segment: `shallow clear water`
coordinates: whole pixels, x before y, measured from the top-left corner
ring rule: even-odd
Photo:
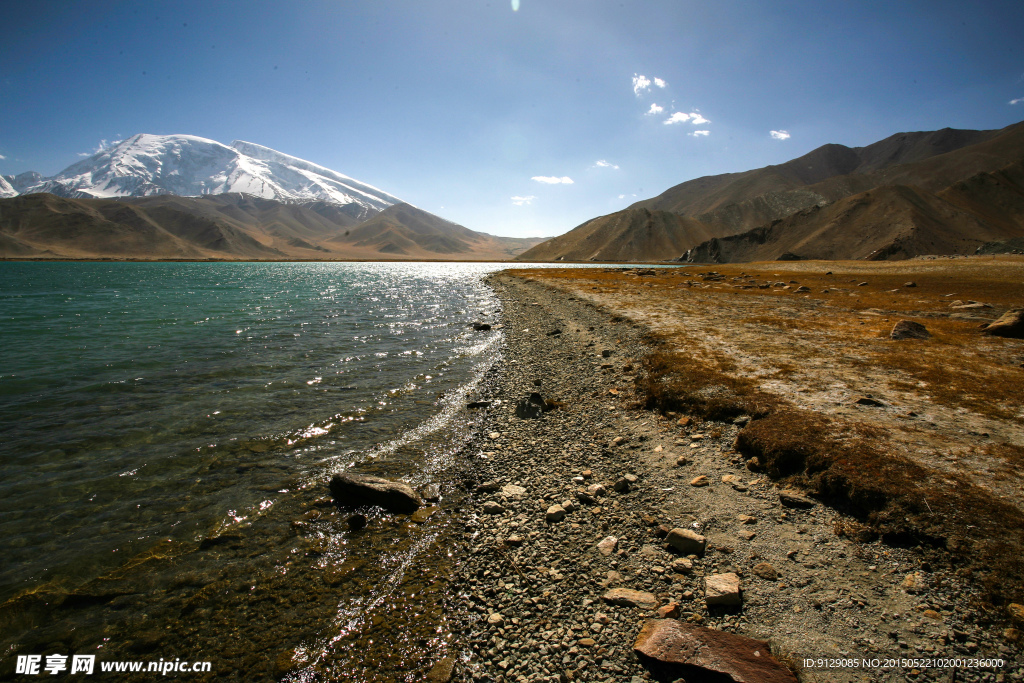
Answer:
[[[440,409],[439,397],[465,384],[492,347],[496,334],[474,333],[468,323],[494,312],[495,302],[478,277],[493,266],[469,264],[212,263],[10,263],[0,266],[0,532],[7,552],[0,574],[0,600],[53,576],[70,585],[111,567],[159,539],[199,540],[218,526],[264,511],[276,501],[265,489],[289,476],[312,477],[328,463],[371,458],[375,444],[416,426]]]

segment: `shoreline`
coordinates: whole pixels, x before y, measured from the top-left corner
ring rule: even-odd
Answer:
[[[651,606],[625,607],[602,599],[610,588],[626,588],[652,594],[660,607],[678,610],[679,620],[768,641],[774,654],[807,681],[889,680],[894,670],[832,669],[822,672],[799,665],[805,658],[1003,658],[1004,669],[959,669],[956,680],[984,680],[1001,673],[1016,681],[1021,662],[995,628],[986,628],[976,606],[977,593],[948,567],[921,552],[836,535],[854,520],[819,502],[807,509],[784,506],[775,483],[747,469],[733,442],[746,419],[724,423],[639,409],[634,384],[642,356],[650,351],[646,328],[609,313],[571,293],[502,271],[486,279],[501,301],[505,339],[501,367],[480,386],[478,400],[502,402],[488,409],[466,450],[461,477],[465,522],[452,594],[461,609],[456,619],[463,662],[443,661],[434,669],[438,681],[455,665],[454,681],[658,680],[639,663],[631,648],[644,619],[659,616]],[[738,607],[706,606],[703,577],[726,572],[739,576],[742,602]],[[662,540],[666,528],[692,527],[707,537],[707,554],[685,560]],[[534,391],[559,405],[537,418],[516,418],[515,405]],[[948,678],[947,670],[909,667],[900,672],[921,681]],[[608,491],[593,504],[580,503],[578,489],[602,483]],[[563,520],[546,522],[548,508],[567,502]],[[627,475],[637,477],[627,493],[614,491],[614,484]]]

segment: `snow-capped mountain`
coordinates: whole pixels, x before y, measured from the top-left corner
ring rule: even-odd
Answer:
[[[4,176],[0,176],[0,198],[4,198],[16,196],[19,194],[18,192]]]
[[[40,178],[20,190],[20,194],[47,192],[68,198],[106,198],[130,196],[136,197],[167,194],[193,196],[234,192],[285,202],[325,201],[337,205],[359,204],[370,215],[402,201],[381,190],[326,168],[253,143],[235,140],[230,146],[197,136],[139,134],[88,157],[50,178]],[[10,187],[19,193],[11,182],[0,185],[0,194]]]

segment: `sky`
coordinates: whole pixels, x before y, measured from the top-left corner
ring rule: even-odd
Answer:
[[[697,177],[779,164],[829,142],[861,147],[898,132],[951,128],[996,129],[1024,120],[1024,2],[1008,2],[824,2],[529,0],[315,0],[226,2],[219,0],[80,3],[38,0],[6,4],[0,47],[0,175],[32,170],[52,176],[85,155],[136,133],[196,135],[228,144],[239,138],[308,160],[378,187],[430,212],[482,232],[516,237],[553,236]]]

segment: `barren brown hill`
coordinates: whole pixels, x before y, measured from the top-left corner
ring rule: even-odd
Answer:
[[[583,261],[587,260],[606,261],[647,261],[667,258],[665,254],[679,254],[709,238],[727,233],[716,232],[698,221],[670,212],[636,208],[593,219],[565,234],[538,245],[520,255],[519,260],[556,261]]]
[[[739,234],[798,214],[814,207],[823,207],[878,187],[900,185],[912,186],[934,193],[980,173],[989,173],[1024,158],[1024,124],[1016,124],[998,131],[943,130],[931,132],[900,133],[866,147],[852,148],[833,144],[823,146],[793,161],[750,171],[699,178],[676,186],[656,197],[636,204],[621,212],[594,219],[555,239],[538,250],[523,255],[523,259],[554,259],[563,254],[565,259],[624,260],[659,260],[677,258],[670,250],[678,243],[662,241],[643,245],[643,235],[626,236],[633,227],[644,227],[644,222],[635,220],[637,210],[685,215],[686,236],[705,234],[710,239]],[[961,208],[974,201],[966,196],[952,203]],[[629,243],[633,250],[628,254],[615,246]],[[837,251],[837,258],[852,258],[844,252]],[[970,221],[960,228],[970,229]]]
[[[33,194],[0,200],[0,258],[259,259],[439,259],[506,260],[543,240],[506,238],[477,233],[407,205],[399,205],[366,220],[351,207],[340,207],[323,202],[289,204],[235,193],[197,197],[163,196],[115,199],[67,199],[48,194]]]
[[[926,254],[973,254],[987,242],[1000,242],[1024,235],[1024,162],[1015,162],[993,173],[980,173],[933,194],[919,187],[904,185],[886,185],[842,199],[823,208],[813,206],[785,218],[740,234],[712,239],[690,250],[685,257],[687,261],[717,263],[801,259],[853,259],[884,260],[903,259]]]
[[[355,254],[354,258],[414,258],[437,259],[501,260],[510,259],[544,240],[540,238],[511,238],[494,236],[474,231],[407,204],[403,203],[388,208],[366,221],[327,240],[324,245],[347,254]]]

